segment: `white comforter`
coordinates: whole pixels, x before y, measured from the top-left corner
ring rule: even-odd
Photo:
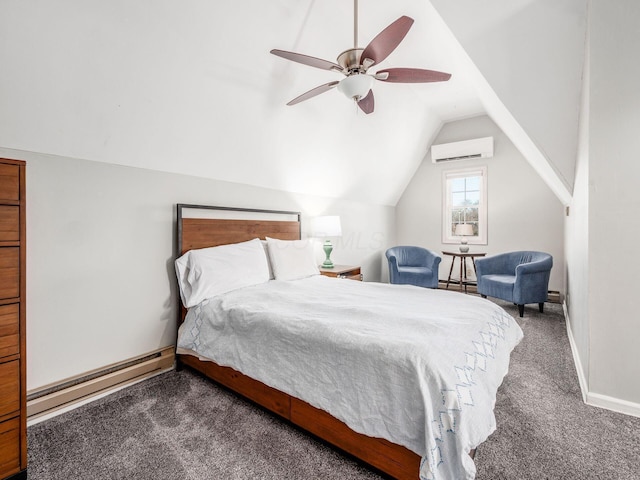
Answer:
[[[420,479],[474,479],[476,467],[467,453],[486,439],[495,429],[494,407],[497,390],[508,370],[510,352],[522,338],[522,331],[513,318],[493,303],[483,299],[454,292],[406,286],[350,281],[316,276],[296,281],[274,281],[241,289],[206,300],[189,311],[179,333],[178,352],[196,354],[237,370],[268,385],[301,399],[341,420],[354,430],[372,437],[381,437],[405,446],[422,457]]]

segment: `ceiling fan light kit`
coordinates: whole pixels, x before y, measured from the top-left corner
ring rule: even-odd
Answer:
[[[348,98],[359,101],[366,96],[372,87],[374,78],[372,76],[365,74],[353,74],[340,81],[338,85],[338,90]]]
[[[348,98],[356,101],[361,110],[368,114],[374,111],[374,100],[372,88],[374,80],[396,83],[424,83],[446,81],[452,76],[447,73],[429,70],[410,68],[393,68],[379,71],[372,75],[367,73],[368,69],[386,59],[389,54],[393,52],[407,34],[414,21],[410,17],[402,16],[384,29],[363,49],[357,47],[357,21],[358,17],[357,0],[354,0],[354,48],[346,50],[339,55],[336,63],[302,54],[275,49],[271,50],[271,53],[291,61],[326,70],[331,70],[339,72],[346,76],[343,80],[330,82],[308,91],[290,101],[286,105],[293,105],[309,99],[336,87]]]

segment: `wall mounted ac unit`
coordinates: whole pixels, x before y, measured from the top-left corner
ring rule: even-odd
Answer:
[[[447,161],[480,158],[489,158],[493,156],[493,137],[485,137],[481,138],[436,145],[431,145],[431,157],[433,163],[439,163]]]

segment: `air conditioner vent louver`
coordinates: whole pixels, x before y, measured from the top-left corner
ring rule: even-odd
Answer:
[[[433,163],[439,163],[448,161],[469,159],[482,158],[489,158],[493,156],[493,136],[475,139],[436,145],[431,145],[431,157]]]

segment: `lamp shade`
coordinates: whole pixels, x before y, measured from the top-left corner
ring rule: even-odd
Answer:
[[[474,234],[473,230],[473,226],[470,224],[457,224],[455,228],[455,235],[458,236],[473,236]]]
[[[342,235],[341,229],[340,216],[320,216],[314,218],[312,224],[313,224],[312,235],[315,237],[338,237]]]
[[[373,77],[366,74],[353,74],[340,81],[337,88],[341,92],[347,97],[351,99],[355,99],[357,101],[366,96],[371,88],[373,83]]]

